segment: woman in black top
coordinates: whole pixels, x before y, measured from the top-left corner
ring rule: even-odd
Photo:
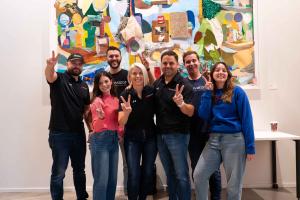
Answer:
[[[120,97],[119,120],[119,124],[125,126],[125,133],[124,140],[126,159],[128,167],[128,183],[127,181],[128,197],[129,200],[145,200],[149,189],[151,189],[153,184],[153,168],[157,153],[155,130],[155,126],[153,118],[154,116],[154,90],[149,84],[149,78],[145,66],[139,63],[135,63],[129,68],[128,79],[132,86],[130,89],[127,89],[122,92]]]

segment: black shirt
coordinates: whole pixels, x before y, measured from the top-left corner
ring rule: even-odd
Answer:
[[[49,83],[50,87],[51,113],[49,128],[50,131],[56,131],[71,132],[84,133],[83,114],[85,105],[90,105],[90,99],[89,90],[87,84],[81,80],[76,81],[72,76],[66,72],[64,73],[57,73],[57,79],[54,83]]]
[[[163,75],[158,79],[154,82],[155,96],[155,104],[156,122],[159,132],[163,134],[174,133],[179,133],[188,134],[190,126],[190,117],[182,113],[180,109],[173,100],[175,93],[177,84],[179,85],[179,89],[184,84],[184,88],[182,93],[185,103],[191,104],[193,95],[192,87],[189,82],[182,77],[178,72],[168,84],[165,83],[165,79]]]
[[[191,124],[190,133],[195,135],[199,137],[208,137],[209,128],[208,123],[208,122],[202,119],[198,116],[198,109],[201,103],[201,98],[202,94],[206,91],[205,87],[206,81],[203,77],[202,75],[200,78],[196,80],[192,80],[188,78],[186,78],[186,79],[192,86],[194,94],[193,97],[192,104],[193,104],[195,109],[194,114],[191,120]]]
[[[123,69],[122,69],[117,73],[113,74],[109,73],[112,77],[114,86],[116,90],[116,91],[118,98],[122,92],[129,84],[128,81],[128,71]]]
[[[153,120],[154,116],[154,91],[152,87],[150,86],[145,86],[142,92],[142,98],[140,99],[137,94],[135,90],[132,88],[128,90],[124,90],[121,94],[124,98],[126,101],[128,98],[129,93],[131,96],[131,102],[132,111],[129,116],[127,122],[125,126],[125,136],[129,134],[135,135],[135,133],[137,133],[141,131],[146,131],[146,134],[149,136],[154,134],[155,125]],[[119,102],[120,101],[119,111],[122,111],[121,105],[122,101],[120,98]]]

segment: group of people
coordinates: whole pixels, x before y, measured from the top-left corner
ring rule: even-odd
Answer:
[[[158,151],[167,179],[169,200],[191,200],[191,187],[188,162],[188,152],[190,157],[197,200],[207,200],[209,188],[213,200],[221,199],[221,185],[220,164],[223,163],[228,184],[227,189],[227,200],[241,200],[241,192],[246,159],[250,160],[254,158],[255,151],[253,125],[251,111],[247,96],[242,89],[234,84],[229,68],[224,62],[218,62],[212,67],[210,75],[205,76],[199,72],[200,64],[199,56],[193,50],[183,54],[183,62],[190,76],[183,78],[179,72],[178,54],[170,50],[161,53],[161,65],[162,75],[155,81],[148,62],[143,56],[140,57],[141,63],[133,63],[128,70],[121,69],[121,51],[117,48],[112,46],[107,49],[107,60],[110,70],[97,73],[94,79],[92,98],[90,98],[88,86],[79,78],[85,59],[79,54],[71,54],[67,60],[67,71],[63,73],[55,72],[54,67],[57,62],[57,57],[54,52],[47,62],[45,73],[47,81],[50,87],[51,113],[49,128],[49,145],[52,151],[53,160],[50,185],[51,196],[53,200],[63,200],[63,182],[69,159],[73,170],[73,176],[76,193],[78,200],[87,199],[85,168],[86,140],[83,121],[84,119],[90,132],[88,138],[92,164],[93,184],[93,200],[115,199],[117,180],[119,149],[121,149],[123,161],[124,184],[129,200],[145,200],[155,184],[153,179],[156,156]]]

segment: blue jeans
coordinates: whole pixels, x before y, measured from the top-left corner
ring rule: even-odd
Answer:
[[[244,137],[242,133],[228,134],[224,134],[214,133],[211,134],[208,142],[201,155],[196,167],[194,174],[195,185],[196,195],[197,200],[207,200],[208,194],[208,181],[211,175],[219,168],[221,163],[223,163],[228,184],[227,187],[227,200],[241,200],[243,178],[245,167],[246,158]]]
[[[114,200],[116,191],[117,180],[118,164],[118,155],[119,151],[118,142],[118,136],[116,131],[102,131],[104,132],[96,133],[92,134],[90,138],[90,147],[92,167],[92,172],[94,180],[93,187],[93,200]]]
[[[192,174],[193,174],[198,161],[203,150],[209,138],[208,134],[207,133],[191,132],[194,130],[191,130],[189,145],[188,149],[191,162]],[[210,199],[213,200],[220,200],[221,198],[221,192],[222,188],[221,181],[221,175],[219,167],[211,176],[209,180],[209,187],[211,195],[210,194]]]
[[[125,132],[124,144],[126,157],[128,169],[128,180],[127,184],[128,198],[130,200],[145,200],[147,195],[153,187],[152,188],[153,183],[153,179],[154,165],[157,154],[157,149],[156,140],[155,136],[149,138],[143,137],[128,137]]]
[[[84,133],[70,133],[55,131],[50,131],[48,140],[50,148],[51,148],[53,161],[51,175],[50,188],[51,196],[53,200],[63,200],[63,181],[68,164],[70,158],[73,171],[73,179],[77,197],[78,200],[82,200],[88,198],[88,195],[86,191],[86,182],[85,167],[86,145],[86,138]]]
[[[167,177],[168,191],[170,200],[191,200],[191,187],[189,173],[189,169],[187,159],[187,155],[189,139],[189,134],[171,133],[166,134],[162,134],[157,136],[157,141],[158,149],[161,161],[165,171]]]

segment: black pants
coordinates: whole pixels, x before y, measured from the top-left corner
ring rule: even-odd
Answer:
[[[64,132],[52,131],[49,135],[49,145],[52,151],[52,156],[53,160],[51,176],[50,187],[51,196],[53,200],[63,200],[63,180],[65,176],[65,172],[67,168],[69,160],[71,160],[71,165],[73,169],[73,177],[77,198],[79,200],[85,200],[88,196],[86,189],[85,159],[86,153],[86,141],[85,134],[75,133],[68,133]]]

